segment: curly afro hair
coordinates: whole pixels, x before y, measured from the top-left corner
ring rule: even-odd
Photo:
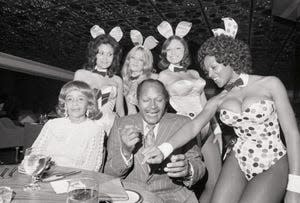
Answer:
[[[221,35],[219,36],[215,36],[208,39],[203,43],[198,51],[198,60],[202,69],[204,69],[204,60],[205,56],[214,56],[217,62],[226,66],[228,65],[237,73],[252,73],[252,61],[250,49],[248,45],[242,41],[225,35]]]

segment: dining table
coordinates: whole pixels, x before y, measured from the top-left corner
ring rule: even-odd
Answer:
[[[13,171],[17,169],[18,165],[0,165],[0,186],[5,186],[10,187],[13,191],[13,195],[12,202],[29,203],[53,203],[66,202],[67,197],[67,193],[57,194],[53,189],[50,182],[39,182],[41,190],[31,191],[23,191],[23,186],[31,182],[31,176],[18,172],[18,170]],[[141,195],[143,203],[163,203],[163,200],[153,193],[143,188],[140,184],[132,182],[121,180],[121,183],[124,189],[134,191]],[[116,177],[102,173],[93,171],[84,170],[80,169],[81,172],[65,178],[71,179],[84,178],[90,178],[94,179],[98,181],[101,188],[101,183],[116,179]],[[63,167],[59,166],[55,166],[50,169],[48,173],[52,174],[62,173],[78,170],[78,168]],[[4,170],[8,171],[4,175],[1,176]],[[7,170],[4,168],[8,168]]]

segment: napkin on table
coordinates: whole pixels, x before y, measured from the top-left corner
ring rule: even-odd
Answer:
[[[123,187],[119,178],[115,178],[115,179],[110,180],[99,184],[99,197],[104,200],[106,199],[113,200],[128,200],[128,196]],[[60,180],[56,181],[50,182],[51,185],[56,194],[59,194],[66,193],[68,188],[69,182],[68,180]]]

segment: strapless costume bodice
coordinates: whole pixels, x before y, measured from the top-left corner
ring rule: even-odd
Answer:
[[[112,112],[114,108],[116,103],[117,91],[117,87],[115,86],[106,86],[102,87],[98,94],[98,98],[97,96],[98,102],[98,106],[99,108],[103,113],[111,111]]]
[[[170,97],[170,103],[173,108],[178,112],[176,113],[183,115],[188,116],[193,119],[196,116],[202,111],[204,104],[201,103],[200,95],[203,93],[206,82],[202,79],[194,79],[192,80],[179,80],[168,85],[167,87]]]
[[[101,111],[103,115],[99,122],[102,126],[105,132],[109,135],[110,130],[112,126],[116,115],[114,111],[113,112],[116,103],[117,93],[117,87],[115,86],[105,86],[100,89],[102,90],[94,90],[97,91],[98,105],[99,110]]]
[[[131,103],[132,104],[137,106],[138,104],[137,97],[136,92],[137,94],[137,89],[139,82],[138,80],[132,80],[130,81],[129,81],[127,86],[126,88],[126,92],[124,89],[124,95],[126,98],[127,102]]]
[[[249,180],[263,171],[268,169],[279,159],[286,154],[286,150],[280,138],[280,130],[276,108],[274,102],[270,100],[260,100],[260,101],[253,103],[247,108],[240,113],[233,112],[229,110],[221,109],[220,112],[220,120],[227,125],[232,126],[238,138],[233,148],[233,150],[241,168],[244,173],[246,178]]]

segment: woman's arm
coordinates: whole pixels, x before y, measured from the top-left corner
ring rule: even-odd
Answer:
[[[172,138],[167,142],[171,144],[174,149],[180,148],[181,147],[187,143],[192,139],[195,138],[202,128],[206,126],[208,122],[209,122],[216,112],[218,108],[219,104],[221,100],[220,100],[223,96],[220,94],[210,99],[205,105],[202,111],[192,120],[186,124],[175,134],[172,137]]]
[[[287,151],[289,166],[289,176],[286,196],[285,197],[285,202],[292,203],[300,202],[300,187],[299,189],[300,183],[300,140],[299,131],[297,125],[296,119],[285,88],[281,81],[275,77],[269,77],[268,80],[269,88],[276,106],[279,121],[285,137],[287,147]]]
[[[105,147],[104,146],[104,142],[105,134],[103,130],[98,130],[100,131],[90,132],[92,136],[88,136],[88,143],[86,147],[85,153],[81,158],[83,159],[78,162],[82,164],[81,165],[76,167],[88,170],[95,171],[99,171],[100,168],[104,166],[100,165],[102,164],[104,159],[105,159],[104,154]]]
[[[280,124],[283,131],[287,146],[287,150],[289,163],[289,169],[290,173],[300,175],[300,138],[296,120],[294,112],[288,98],[287,92],[283,84],[278,78],[274,77],[268,78],[270,86],[272,96],[274,100],[276,107]]]
[[[114,77],[116,78],[117,86],[117,92],[116,107],[116,111],[119,116],[122,117],[125,115],[124,108],[123,91],[123,84],[122,79],[118,76],[115,75]]]
[[[46,147],[51,139],[53,139],[53,137],[50,129],[52,125],[52,121],[50,120],[47,122],[46,122],[38,136],[34,142],[31,147],[33,148],[33,153],[38,154],[43,154],[47,155],[46,152]]]
[[[173,152],[173,150],[181,147],[197,136],[200,131],[210,120],[218,109],[220,104],[222,103],[227,93],[223,92],[218,95],[210,99],[206,104],[201,112],[196,116],[194,120],[192,120],[187,123],[178,131],[166,142],[157,147],[153,147],[147,148],[143,151],[144,158],[143,162],[146,162],[150,164],[156,164],[160,163]]]

